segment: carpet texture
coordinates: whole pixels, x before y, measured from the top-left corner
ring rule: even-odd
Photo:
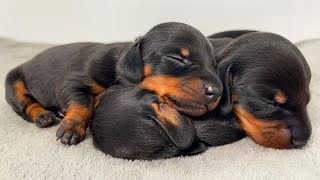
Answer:
[[[275,150],[262,147],[254,143],[249,137],[235,143],[210,149],[202,154],[190,157],[181,157],[164,160],[148,161],[131,161],[113,158],[104,154],[93,147],[91,134],[83,142],[76,146],[65,146],[56,140],[55,133],[58,126],[42,129],[38,128],[33,124],[25,121],[13,112],[4,99],[4,79],[9,70],[34,56],[38,52],[50,46],[48,45],[21,43],[6,39],[0,39],[0,147],[0,179],[120,179],[238,179],[320,179],[320,54],[320,40],[306,41],[299,43],[299,47],[308,61],[312,70],[312,80],[311,84],[312,98],[308,108],[313,127],[313,134],[307,146],[303,149],[289,150]]]

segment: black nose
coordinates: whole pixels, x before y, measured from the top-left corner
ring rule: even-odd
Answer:
[[[310,138],[312,132],[312,128],[310,122],[310,121],[306,112],[304,112],[301,116],[297,119],[293,119],[296,121],[292,121],[290,122],[295,122],[295,125],[290,128],[291,136],[291,144],[292,148],[301,148],[305,146]]]
[[[211,85],[206,85],[205,88],[205,98],[209,101],[210,101],[214,100],[220,96],[221,96],[221,94],[222,92],[217,88]]]
[[[294,138],[291,142],[292,147],[295,148],[300,148],[304,147],[307,143],[307,141],[303,140],[294,140]]]

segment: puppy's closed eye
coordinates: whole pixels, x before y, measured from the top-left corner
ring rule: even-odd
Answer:
[[[167,55],[164,57],[170,58],[170,59],[180,63],[184,65],[192,65],[192,62],[188,59],[187,58],[180,55],[176,55],[172,54],[173,55]]]

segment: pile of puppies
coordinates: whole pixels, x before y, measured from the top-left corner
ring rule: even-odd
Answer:
[[[13,69],[6,77],[6,100],[12,106],[13,110],[26,120],[34,123],[39,127],[47,127],[61,121],[56,134],[63,144],[77,144],[83,140],[90,125],[95,145],[102,151],[115,157],[131,159],[154,159],[196,154],[204,151],[210,146],[217,146],[234,142],[248,135],[258,144],[268,147],[282,149],[303,147],[310,137],[311,129],[306,107],[310,99],[309,85],[311,74],[307,63],[300,51],[289,41],[276,34],[251,31],[232,31],[215,34],[207,38],[194,28],[183,23],[164,23],[154,27],[145,35],[132,42],[108,44],[96,43],[79,43],[57,46],[44,51],[29,61]]]

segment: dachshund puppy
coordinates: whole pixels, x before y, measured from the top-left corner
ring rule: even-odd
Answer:
[[[100,96],[90,126],[92,133],[95,146],[105,153],[117,158],[134,159],[141,159],[148,160],[173,157],[181,155],[201,153],[207,147],[200,143],[194,143],[195,135],[195,130],[191,119],[185,116],[180,115],[177,110],[164,103],[160,102],[156,95],[148,91],[142,89],[136,86],[113,86],[105,93]]]
[[[167,158],[184,155],[192,155],[200,153],[206,150],[208,146],[215,146],[227,144],[235,141],[245,136],[241,128],[237,122],[235,116],[231,117],[229,114],[227,117],[212,116],[210,121],[208,117],[202,116],[204,118],[193,122],[188,116],[179,113],[178,111],[167,104],[160,101],[156,95],[150,92],[134,86],[112,86],[108,91],[99,97],[90,126],[95,146],[105,153],[117,158],[134,159],[142,159],[149,160],[163,158]]]
[[[223,40],[220,47],[220,51],[216,57],[218,65],[218,74],[223,83],[224,89],[221,101],[217,109],[220,114],[235,114],[238,118],[241,126],[247,134],[253,138],[258,144],[268,147],[281,149],[288,148],[299,148],[305,146],[311,135],[311,126],[306,107],[310,99],[309,85],[311,77],[310,69],[305,59],[299,50],[290,42],[286,39],[278,35],[270,33],[248,32],[250,33],[239,33],[241,36],[233,40],[229,38]],[[218,40],[212,39],[211,42],[216,45]],[[225,32],[225,37],[233,37],[226,34]],[[211,37],[218,37],[214,35]]]
[[[119,84],[134,83],[142,88],[153,92],[165,102],[179,111],[194,116],[201,115],[214,109],[218,103],[222,93],[222,84],[215,71],[214,51],[209,41],[197,30],[190,26],[180,23],[164,23],[154,27],[145,35],[135,42],[107,44],[97,43],[79,43],[57,46],[44,51],[29,61],[13,69],[6,77],[6,100],[12,106],[13,110],[26,120],[34,123],[39,127],[47,127],[55,122],[59,114],[62,119],[60,127],[57,131],[57,137],[65,144],[76,144],[84,139],[89,121],[92,116],[94,105],[94,99],[112,85]]]

